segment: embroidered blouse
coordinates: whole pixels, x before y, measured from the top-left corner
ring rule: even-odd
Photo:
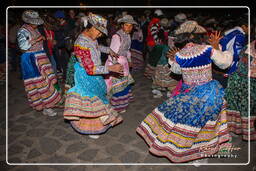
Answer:
[[[126,33],[121,29],[117,32],[117,33],[112,36],[110,47],[112,50],[120,56],[128,57],[127,58],[128,62],[131,62],[131,56],[130,49],[131,43],[131,39],[130,35]]]
[[[212,80],[212,68],[211,63],[213,62],[219,67],[222,69],[226,69],[227,68],[231,65],[233,57],[231,53],[227,51],[223,52],[222,51],[213,49],[212,46],[208,45],[201,45],[190,43],[188,43],[185,47],[178,52],[177,52],[175,57],[175,61],[171,61],[169,58],[169,63],[171,66],[171,71],[178,74],[182,74],[183,79],[184,83],[188,84],[189,85],[198,85],[209,81]]]
[[[41,36],[41,35],[37,29],[33,29],[32,27],[27,24],[25,24],[18,30],[17,35],[17,39],[19,47],[22,50],[24,50],[28,52],[34,52],[43,50],[43,40],[42,40],[38,42],[34,42],[37,38]]]
[[[101,58],[101,52],[105,53],[109,53],[110,49],[110,48],[104,46],[98,45],[98,44],[97,40],[93,40],[88,37],[87,37],[82,34],[80,34],[76,40],[74,44],[74,52],[78,60],[85,69],[88,75],[92,75],[105,74],[109,73],[107,66],[102,65]]]

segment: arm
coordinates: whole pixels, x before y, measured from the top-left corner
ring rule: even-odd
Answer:
[[[178,74],[182,74],[180,66],[177,62],[172,60],[171,60],[169,57],[168,62],[171,66],[170,70],[174,73]]]
[[[17,39],[19,48],[22,50],[28,50],[32,45],[30,41],[29,41],[31,36],[29,32],[28,31],[24,29],[20,29],[17,34]]]
[[[99,48],[100,52],[108,54],[110,53],[110,48],[105,46],[99,45]]]
[[[231,52],[227,51],[222,52],[222,51],[214,49],[212,49],[212,53],[211,58],[212,60],[219,68],[224,69],[228,68],[232,63],[233,59],[233,54],[232,56]]]
[[[111,49],[116,53],[118,53],[121,45],[121,41],[119,36],[116,34],[114,35],[113,35],[111,40],[110,49]]]
[[[96,65],[94,61],[93,60],[97,59],[97,56],[93,56],[89,48],[85,48],[80,46],[76,44],[75,44],[74,48],[74,52],[79,61],[82,65],[86,71],[88,75],[106,74],[109,73],[107,66],[100,65]]]

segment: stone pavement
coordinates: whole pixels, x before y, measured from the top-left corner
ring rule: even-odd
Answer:
[[[57,109],[59,115],[55,117],[48,117],[39,112],[34,111],[28,106],[22,80],[18,78],[18,73],[9,73],[8,96],[8,161],[11,165],[6,165],[6,153],[5,110],[5,87],[1,86],[1,98],[0,109],[1,113],[0,124],[1,133],[0,146],[0,156],[1,166],[4,170],[25,171],[40,171],[73,170],[77,171],[88,170],[120,171],[124,170],[145,171],[143,170],[176,171],[185,170],[189,171],[198,170],[206,170],[211,171],[219,169],[232,169],[233,171],[244,170],[256,171],[256,160],[255,156],[256,148],[256,142],[251,142],[251,163],[246,166],[206,166],[196,167],[192,166],[164,165],[153,166],[149,163],[162,164],[171,164],[166,158],[157,157],[148,152],[148,147],[141,137],[136,134],[135,129],[144,118],[159,104],[166,98],[154,99],[151,92],[151,81],[143,77],[142,73],[133,74],[136,81],[133,91],[135,95],[135,101],[131,103],[126,113],[122,114],[125,120],[122,123],[109,130],[98,139],[94,140],[85,135],[81,135],[75,132],[68,123],[63,120],[63,109]],[[248,143],[241,140],[241,137],[233,137],[233,143],[235,147],[239,147],[242,149],[231,154],[237,154],[237,158],[210,158],[209,163],[246,163],[248,159]],[[94,165],[87,166],[81,165],[87,163],[100,163],[104,166]],[[149,165],[124,165],[124,163],[128,164],[130,163],[147,164]],[[25,166],[16,164],[20,163],[39,164]],[[103,163],[115,164],[115,166],[107,165]],[[47,164],[42,167],[42,163]],[[53,163],[63,163],[58,165]],[[70,164],[68,166],[62,164]]]

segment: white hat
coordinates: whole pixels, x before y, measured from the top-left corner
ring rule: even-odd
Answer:
[[[31,10],[27,10],[23,12],[22,17],[23,21],[26,23],[37,25],[40,25],[44,23],[44,22],[39,15],[38,12]]]
[[[178,14],[174,17],[175,21],[181,23],[186,21],[187,20],[187,16],[183,13],[180,13]]]
[[[175,29],[175,34],[177,35],[183,33],[205,33],[206,31],[202,26],[198,25],[198,23],[196,21],[190,20],[188,21],[187,21],[180,25],[180,26],[176,31]]]
[[[158,16],[164,15],[163,14],[162,10],[158,9],[156,10],[155,10],[154,14],[156,14]]]
[[[137,23],[133,18],[131,15],[126,15],[116,21],[119,23],[126,23],[133,24],[137,25]]]

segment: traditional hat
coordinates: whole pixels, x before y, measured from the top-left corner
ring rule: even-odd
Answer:
[[[137,25],[137,23],[133,18],[131,15],[126,15],[116,21],[119,23],[126,23],[133,24]]]
[[[154,15],[155,14],[158,16],[162,16],[163,14],[162,10],[158,9],[154,11]]]
[[[27,10],[23,12],[22,16],[22,20],[26,23],[37,25],[40,25],[44,23],[44,22],[40,17],[38,13],[38,12],[31,10]]]
[[[164,27],[168,27],[169,25],[169,20],[166,18],[162,18],[160,21],[160,25]]]
[[[177,34],[186,33],[205,33],[206,31],[202,26],[198,25],[199,24],[195,21],[190,20],[180,25],[180,27],[176,30],[175,31],[176,36]]]
[[[89,13],[88,17],[84,18],[83,16],[82,18],[84,22],[84,24],[85,28],[87,25],[87,23],[85,23],[88,20],[89,23],[93,25],[93,27],[94,27],[106,35],[108,35],[108,32],[106,26],[107,28],[107,20],[104,18],[102,16],[91,13]]]
[[[176,22],[182,23],[186,21],[187,20],[187,16],[183,13],[178,13],[180,14],[177,14],[174,18]]]

